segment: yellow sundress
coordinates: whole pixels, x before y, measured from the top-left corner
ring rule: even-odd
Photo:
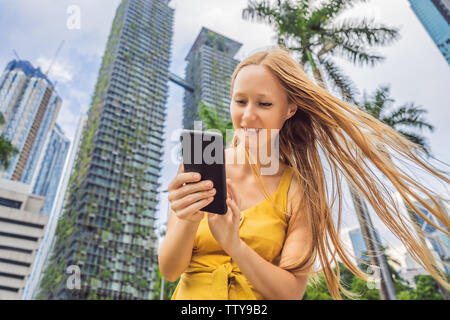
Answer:
[[[265,298],[255,290],[232,259],[217,242],[210,231],[206,212],[204,217],[200,223],[195,237],[192,256],[190,264],[183,274],[172,296],[171,300],[260,300]],[[240,231],[240,238],[251,248],[266,260],[274,264],[279,262],[281,252],[285,239],[287,228],[287,218],[285,214],[275,209],[271,201],[267,199],[258,204],[241,212]],[[272,195],[276,203],[286,211],[287,203],[287,194],[293,173],[292,168],[288,166],[283,172],[278,188]]]

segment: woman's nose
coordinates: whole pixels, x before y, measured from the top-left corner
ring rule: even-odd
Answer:
[[[251,105],[249,104],[245,109],[243,116],[243,120],[252,121],[256,119],[256,115],[255,108]]]

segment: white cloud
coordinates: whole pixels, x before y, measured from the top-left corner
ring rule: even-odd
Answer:
[[[72,81],[73,75],[73,69],[69,63],[60,61],[56,58],[51,65],[52,58],[49,58],[41,56],[36,60],[35,66],[41,68],[42,72],[46,73],[49,70],[48,78],[61,83],[66,83]],[[50,66],[52,67],[49,71]]]

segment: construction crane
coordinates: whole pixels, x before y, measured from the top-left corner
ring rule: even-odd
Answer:
[[[52,60],[51,61],[50,65],[48,69],[45,74],[45,76],[48,76],[49,72],[50,72],[57,57],[64,44],[64,40],[62,40]]]
[[[17,52],[13,49],[13,52],[16,57],[19,61],[21,60]]]

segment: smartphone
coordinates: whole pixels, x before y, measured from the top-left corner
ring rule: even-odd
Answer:
[[[226,203],[227,194],[225,165],[224,144],[223,136],[219,133],[209,131],[187,130],[183,130],[180,137],[181,142],[183,163],[185,172],[197,172],[201,174],[201,180],[211,180],[216,190],[213,201],[201,210],[212,213],[221,214],[225,214],[228,209]]]

